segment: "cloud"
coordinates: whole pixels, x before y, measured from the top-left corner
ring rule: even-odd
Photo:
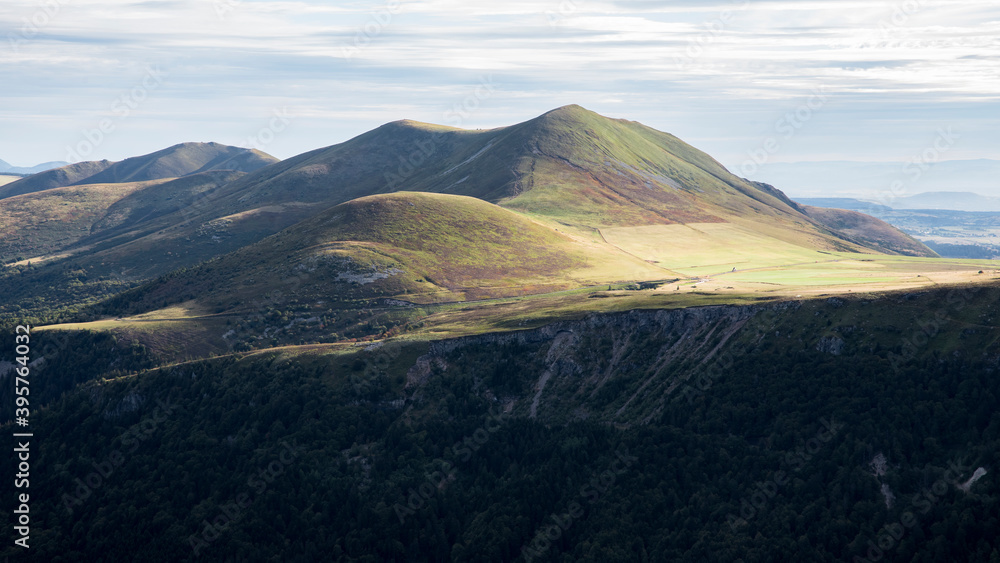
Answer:
[[[159,1],[51,0],[46,4],[16,0],[0,4],[0,75],[14,78],[5,83],[4,136],[0,158],[25,164],[59,157],[60,146],[109,112],[110,104],[153,64],[168,70],[169,78],[105,145],[101,157],[118,158],[193,138],[236,138],[279,105],[297,109],[309,118],[294,124],[269,148],[284,157],[345,139],[387,121],[407,117],[435,122],[485,74],[494,74],[499,91],[469,120],[469,126],[494,126],[524,119],[561,104],[575,102],[685,135],[721,159],[735,159],[767,133],[767,125],[822,84],[832,100],[783,158],[810,159],[800,148],[852,158],[903,150],[913,131],[899,126],[901,111],[930,128],[972,109],[995,108],[1000,101],[1000,9],[991,1],[906,0],[877,3],[847,0],[623,2],[567,0],[515,1],[488,5],[454,0],[347,2],[224,0],[165,0]],[[852,133],[830,124],[878,113],[893,116],[893,127]],[[956,149],[971,156],[999,156],[996,141]],[[995,109],[967,127],[996,130]]]

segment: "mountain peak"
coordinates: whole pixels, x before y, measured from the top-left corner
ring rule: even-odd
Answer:
[[[589,122],[598,119],[607,120],[611,119],[587,109],[577,104],[570,104],[553,109],[541,115],[537,119],[543,121],[554,120],[572,122]]]
[[[568,104],[551,110],[542,115],[557,114],[564,114],[566,115],[581,114],[599,115],[594,112],[583,107],[577,104]]]
[[[210,142],[185,142],[145,155],[132,157],[119,162],[101,161],[86,161],[44,171],[4,186],[0,191],[0,199],[33,192],[73,185],[133,182],[180,177],[212,170],[232,170],[249,173],[277,162],[277,158],[256,150]]]

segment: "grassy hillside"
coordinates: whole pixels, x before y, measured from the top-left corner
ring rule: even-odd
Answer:
[[[111,161],[104,160],[100,161],[90,161],[73,164],[32,175],[7,184],[0,188],[0,199],[62,187],[70,186],[93,176],[113,165]]]
[[[821,223],[848,240],[853,240],[860,244],[887,254],[932,257],[938,255],[925,245],[884,221],[856,211],[803,206],[803,211],[810,217]]]
[[[880,225],[881,232],[865,239],[857,225],[851,238],[801,212],[797,205],[769,186],[749,183],[732,175],[710,157],[670,135],[629,121],[609,119],[576,106],[568,106],[519,125],[484,131],[466,131],[408,121],[390,123],[344,143],[313,151],[261,169],[211,194],[194,207],[176,215],[173,228],[156,235],[157,245],[169,246],[171,255],[186,255],[178,247],[195,245],[202,250],[186,254],[192,257],[235,250],[336,205],[359,197],[402,190],[466,195],[499,204],[588,237],[599,229],[685,224],[730,223],[737,230],[754,230],[778,244],[828,251],[872,251],[863,241],[888,241],[893,236]],[[113,260],[150,273],[163,273],[163,262],[148,263],[143,254],[151,248],[145,243],[121,249],[99,261]],[[906,244],[880,244],[883,251],[913,252]],[[189,266],[193,262],[181,260],[174,266]]]
[[[98,174],[87,179],[85,183],[94,183],[123,182],[177,177],[214,170],[230,170],[244,172],[251,172],[277,162],[277,159],[258,150],[223,145],[214,143],[183,143],[147,155],[130,158],[114,164]]]
[[[123,183],[173,178],[215,170],[230,170],[244,172],[251,172],[277,162],[277,159],[260,151],[212,143],[182,143],[151,154],[129,158],[120,162],[101,161],[97,162],[82,162],[43,172],[0,187],[0,199],[60,187],[89,184]]]
[[[0,225],[0,263],[34,260],[36,264],[71,254],[94,251],[100,242],[117,236],[128,240],[138,235],[130,229],[146,226],[163,216],[188,207],[202,194],[238,178],[241,174],[229,172],[211,172],[180,179],[86,185],[52,189],[12,197],[0,200],[0,215],[4,220]]]
[[[141,200],[123,202],[98,224],[90,247],[53,267],[86,271],[91,277],[137,283],[241,249],[346,202],[371,195],[408,191],[472,196],[508,208],[574,241],[587,256],[589,272],[545,280],[544,276],[505,278],[499,267],[492,270],[500,279],[452,277],[432,286],[386,288],[387,295],[450,295],[454,300],[509,295],[516,284],[524,293],[543,293],[590,283],[609,283],[710,275],[734,268],[772,268],[828,260],[829,253],[928,252],[922,246],[878,222],[832,220],[828,214],[809,215],[774,188],[735,177],[707,155],[672,136],[630,121],[609,119],[577,106],[566,106],[519,125],[484,131],[468,131],[407,121],[391,123],[346,142],[267,166],[243,177],[201,191],[174,210],[163,204],[147,214]],[[113,165],[101,174],[114,180],[223,165],[231,147],[188,144]],[[394,260],[423,271],[425,254],[397,248]],[[412,227],[430,229],[427,239],[450,240],[427,219]],[[376,253],[377,242],[368,242],[365,249],[353,248],[342,252]],[[39,272],[32,279],[51,279],[51,272]]]
[[[416,303],[459,301],[554,291],[612,280],[665,278],[670,273],[607,246],[587,245],[523,216],[472,197],[411,192],[400,192],[357,199],[340,205],[269,238],[187,272],[171,276],[122,297],[123,312],[142,312],[165,304],[193,298],[213,310],[241,310],[275,292],[289,292],[289,279],[293,277],[295,302],[370,302],[384,297]]]
[[[59,188],[27,194],[0,200],[0,214],[4,219],[0,224],[0,263],[7,263],[55,254],[71,246],[90,234],[92,226],[100,219],[112,204],[134,192],[162,182],[139,182],[123,184],[98,184],[77,188]]]
[[[570,226],[589,228],[717,222],[735,222],[769,230],[769,234],[789,243],[826,250],[861,250],[865,248],[804,214],[777,189],[748,182],[729,173],[717,161],[673,136],[630,121],[609,119],[577,106],[566,106],[515,126],[483,131],[466,131],[408,121],[391,123],[342,144],[300,155],[241,180],[219,195],[217,205],[204,216],[232,215],[262,205],[293,202],[335,204],[365,195],[400,190],[448,193],[472,196],[519,211],[545,217]]]

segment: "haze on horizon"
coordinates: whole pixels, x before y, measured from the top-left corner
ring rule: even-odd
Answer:
[[[828,160],[905,162],[950,139],[938,160],[1000,158],[996,129],[1000,123],[1000,6],[988,1],[907,0],[898,2],[822,1],[651,2],[515,1],[496,6],[447,0],[325,3],[315,1],[183,0],[111,2],[107,0],[10,1],[0,6],[0,72],[5,78],[0,158],[18,167],[53,160],[121,159],[187,141],[210,141],[257,148],[281,158],[340,142],[385,123],[402,118],[474,128],[510,125],[573,102],[608,116],[627,118],[673,134],[711,154],[737,174],[764,179],[768,164]]]

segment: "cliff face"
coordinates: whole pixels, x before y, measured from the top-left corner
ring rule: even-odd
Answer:
[[[781,316],[801,306],[796,302],[765,306],[725,306],[594,315],[578,321],[557,322],[538,329],[504,334],[492,334],[435,342],[407,373],[407,389],[412,401],[418,404],[426,398],[422,390],[437,372],[457,371],[476,373],[478,391],[501,403],[506,411],[552,423],[595,419],[623,426],[646,423],[662,413],[670,401],[693,397],[730,371],[738,344],[760,339],[762,328],[772,324]]]
[[[824,378],[826,370],[873,370],[876,379],[888,379],[908,363],[941,357],[994,358],[998,355],[997,332],[990,328],[996,307],[992,289],[955,289],[878,299],[834,299],[747,306],[724,306],[593,315],[579,321],[557,322],[534,330],[475,336],[436,342],[407,372],[406,395],[411,408],[424,409],[434,394],[424,391],[438,377],[460,373],[473,378],[473,391],[497,403],[507,412],[557,425],[576,420],[597,420],[623,428],[647,424],[665,414],[672,402],[693,403],[712,399],[712,388],[726,378],[741,386],[748,367],[768,364],[775,353],[784,359],[793,355],[815,378]]]

